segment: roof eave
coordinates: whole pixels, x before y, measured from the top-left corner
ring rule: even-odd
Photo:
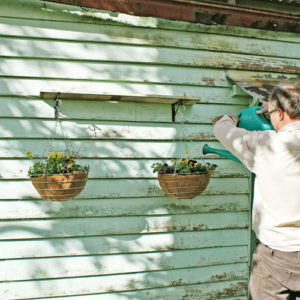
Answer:
[[[64,4],[110,11],[124,13],[132,15],[154,17],[198,23],[209,25],[223,25],[258,29],[296,33],[300,33],[300,18],[296,16],[283,13],[279,13],[265,10],[253,9],[228,5],[201,1],[201,2],[190,0],[102,0],[40,0],[43,1],[54,2]]]

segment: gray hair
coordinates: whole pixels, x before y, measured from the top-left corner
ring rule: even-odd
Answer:
[[[269,101],[274,102],[277,108],[281,108],[284,111],[293,119],[300,119],[300,91],[295,85],[287,83],[288,84],[281,84],[274,87],[269,97]]]

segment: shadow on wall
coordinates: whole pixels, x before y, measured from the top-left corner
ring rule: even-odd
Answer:
[[[15,299],[22,299],[38,297],[65,296],[75,294],[113,293],[117,293],[119,299],[136,299],[147,292],[141,290],[161,287],[177,287],[189,285],[208,280],[217,274],[215,269],[213,274],[207,269],[207,279],[198,278],[200,269],[187,270],[192,267],[216,263],[207,259],[210,253],[192,249],[200,245],[191,246],[191,252],[184,250],[196,237],[193,232],[205,229],[205,225],[200,226],[196,217],[187,215],[192,211],[192,200],[179,201],[164,197],[150,168],[156,157],[166,157],[172,141],[167,142],[143,140],[130,138],[132,134],[137,137],[136,129],[142,128],[144,124],[132,124],[122,133],[120,122],[108,121],[100,121],[93,125],[86,121],[71,120],[71,116],[66,116],[66,131],[78,149],[84,149],[82,163],[91,165],[90,178],[85,189],[78,198],[64,203],[54,203],[36,199],[37,195],[29,181],[25,180],[28,161],[24,159],[24,151],[34,149],[40,155],[54,121],[47,120],[33,120],[25,127],[25,138],[18,137],[15,147],[3,144],[2,151],[8,159],[1,171],[6,180],[2,184],[2,193],[8,201],[2,201],[2,226],[0,232],[1,239],[7,240],[1,248],[1,257],[8,259],[4,265],[5,279],[9,281],[6,294]],[[13,141],[18,131],[2,126],[1,131],[14,133],[8,141]],[[224,279],[237,279],[236,274],[227,273],[222,268],[217,272],[226,273]],[[62,140],[55,140],[56,151],[61,150],[63,146]],[[22,119],[16,119],[14,128],[23,128]],[[170,134],[176,134],[176,130],[171,125],[164,127]],[[171,155],[183,150],[176,144],[172,148]],[[154,124],[152,129],[144,125],[143,130],[156,130],[160,132]],[[83,138],[83,134],[87,134],[92,129],[92,137]],[[148,293],[157,297],[158,292],[154,290]],[[95,126],[100,130],[101,134],[95,135]],[[168,290],[166,295],[174,295],[174,290]],[[193,151],[197,151],[197,143],[194,143]],[[212,291],[208,291],[207,295],[217,291],[217,287]],[[24,169],[22,173],[17,174],[17,169]],[[219,291],[224,290],[224,286],[220,286]],[[15,102],[10,102],[12,108]]]
[[[140,172],[133,179],[128,177],[132,170],[127,170],[128,157],[119,161],[117,157],[122,157],[122,153],[138,153],[137,149],[128,142],[122,142],[122,147],[113,141],[104,142],[102,147],[100,140],[75,140],[76,145],[87,147],[84,160],[91,165],[91,177],[84,192],[78,198],[65,203],[55,203],[34,199],[37,195],[29,181],[24,179],[28,165],[23,159],[25,151],[35,149],[37,157],[42,154],[42,144],[47,143],[46,134],[49,129],[42,125],[52,122],[41,120],[34,120],[25,127],[26,140],[4,140],[2,147],[2,155],[10,159],[6,163],[6,169],[1,169],[2,177],[11,175],[3,182],[2,197],[9,200],[4,211],[1,232],[2,239],[10,239],[3,247],[1,257],[12,260],[6,261],[4,275],[6,280],[31,280],[32,289],[27,291],[21,288],[16,290],[12,281],[8,286],[7,297],[23,299],[34,297],[96,293],[140,288],[144,288],[147,275],[146,271],[160,269],[160,257],[165,255],[156,252],[157,244],[162,245],[164,249],[171,247],[171,237],[161,237],[159,241],[154,237],[154,245],[149,237],[143,242],[143,233],[159,230],[168,219],[153,221],[147,209],[153,205],[147,204],[151,199],[138,199],[148,196],[145,187],[153,184],[151,180],[136,178],[145,171],[147,161],[134,161],[135,170]],[[80,129],[76,121],[71,122],[68,131],[73,138]],[[18,127],[22,128],[24,120],[16,119],[14,128]],[[153,193],[162,195],[157,186],[153,187]],[[23,166],[27,166],[22,173],[17,174],[17,169]],[[62,287],[57,278],[66,278]],[[1,131],[8,133],[10,127],[2,127]],[[112,147],[115,151],[116,155],[110,155]],[[13,129],[14,137],[18,133]],[[19,261],[14,258],[25,258]],[[21,283],[14,284],[22,287]],[[35,140],[37,136],[42,139]],[[13,176],[18,176],[17,181]],[[161,212],[158,205],[157,210]],[[86,278],[88,276],[98,276]]]
[[[172,269],[172,254],[173,234],[158,234],[168,230],[168,223],[171,217],[166,207],[173,202],[164,197],[151,173],[150,165],[154,162],[152,158],[160,154],[152,153],[153,147],[148,149],[146,156],[144,152],[147,148],[142,142],[138,142],[139,147],[133,142],[124,139],[117,131],[109,132],[110,138],[96,137],[91,138],[84,136],[92,125],[87,121],[70,120],[70,116],[66,116],[66,131],[76,146],[84,150],[82,161],[91,165],[91,177],[85,190],[78,198],[65,203],[53,203],[37,199],[37,194],[26,177],[29,161],[24,159],[25,150],[31,150],[38,156],[42,155],[51,128],[55,123],[48,118],[44,119],[25,119],[21,116],[23,104],[26,111],[39,118],[39,107],[43,107],[43,112],[51,112],[52,107],[47,108],[48,104],[32,99],[24,100],[18,99],[7,103],[6,111],[14,117],[17,109],[21,113],[17,118],[3,120],[0,131],[6,134],[7,139],[3,140],[1,150],[3,158],[1,172],[1,176],[6,180],[2,182],[2,208],[1,240],[6,240],[1,248],[1,257],[7,259],[3,267],[5,280],[9,281],[5,294],[8,298],[23,299],[35,297],[61,296],[76,294],[105,293],[112,291],[122,291],[158,287],[169,284],[169,278],[160,270]],[[59,139],[53,142],[58,152],[65,144]],[[135,295],[124,295],[122,299],[136,299]],[[97,123],[96,127],[101,129],[101,124]],[[106,122],[106,126],[110,126],[112,122]],[[147,273],[153,270],[157,273]]]
[[[78,198],[65,203],[53,203],[40,200],[26,176],[29,161],[25,160],[25,151],[32,151],[37,157],[42,155],[54,125],[53,114],[53,102],[35,98],[41,90],[55,89],[79,92],[83,90],[87,92],[116,94],[181,95],[188,93],[193,96],[199,92],[198,81],[185,88],[183,81],[176,83],[183,76],[168,77],[174,74],[174,67],[153,66],[154,62],[168,61],[168,51],[162,48],[131,46],[124,46],[121,52],[118,44],[73,41],[72,47],[64,40],[15,38],[1,38],[2,55],[12,56],[1,65],[1,72],[7,76],[0,79],[1,100],[3,104],[1,111],[1,169],[1,222],[0,237],[3,241],[0,250],[2,260],[3,279],[7,281],[2,293],[9,299],[28,299],[46,297],[110,293],[104,295],[102,299],[138,299],[139,295],[148,299],[157,299],[159,293],[154,288],[171,287],[165,290],[165,300],[171,295],[186,294],[185,286],[218,279],[222,274],[222,280],[237,280],[244,277],[243,270],[237,270],[235,274],[221,268],[217,271],[204,270],[205,277],[198,279],[200,271],[193,267],[207,264],[206,256],[198,250],[185,251],[190,239],[196,239],[192,232],[206,229],[205,224],[200,224],[195,215],[189,216],[192,206],[192,200],[177,201],[164,196],[151,172],[150,167],[154,160],[180,154],[178,143],[169,151],[177,132],[176,124],[167,124],[171,118],[170,105],[123,103],[84,103],[77,101],[61,104],[67,134],[83,156],[82,161],[91,166],[90,178],[85,189]],[[216,296],[218,291],[224,296],[228,289],[221,284],[204,290],[202,299]],[[57,152],[63,148],[64,143],[60,135],[54,142]],[[203,144],[194,142],[195,155]],[[141,64],[146,57],[150,65]],[[25,36],[29,33],[25,31],[19,36]],[[131,63],[125,64],[129,57]],[[246,259],[238,257],[239,262]]]

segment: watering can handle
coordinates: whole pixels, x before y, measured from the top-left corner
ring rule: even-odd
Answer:
[[[263,108],[263,106],[256,106],[252,108],[256,111],[255,112],[259,110],[262,110]],[[244,111],[245,110],[241,110],[236,116],[239,118],[241,117]]]
[[[257,111],[263,109],[263,106],[257,106],[253,107],[254,110]],[[237,114],[236,116],[239,118],[242,116],[244,110],[242,110],[238,113]]]

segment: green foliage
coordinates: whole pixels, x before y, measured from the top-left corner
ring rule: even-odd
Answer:
[[[186,157],[185,159],[183,158],[176,160],[172,159],[170,165],[166,162],[162,163],[158,162],[159,163],[155,163],[151,166],[153,169],[153,173],[164,174],[192,174],[207,173],[211,172],[216,169],[217,165],[214,164],[198,162],[194,160],[189,159]],[[187,154],[189,153],[188,149],[185,150]]]
[[[63,174],[70,173],[74,171],[89,171],[89,166],[82,166],[76,163],[75,157],[71,155],[63,155],[59,152],[57,153],[51,152],[44,162],[34,160],[32,156],[32,152],[24,152],[28,158],[32,160],[33,164],[28,171],[28,176],[36,177],[46,175]]]

